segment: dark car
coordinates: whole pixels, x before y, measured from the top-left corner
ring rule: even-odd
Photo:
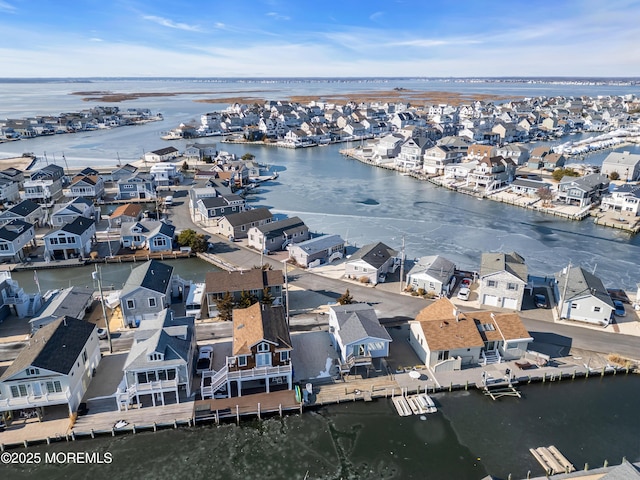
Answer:
[[[547,308],[548,304],[546,296],[543,294],[535,294],[534,297],[535,306],[538,308]]]
[[[624,317],[626,314],[625,308],[623,302],[619,300],[613,300],[614,308],[615,306],[614,315],[615,315],[619,317]]]

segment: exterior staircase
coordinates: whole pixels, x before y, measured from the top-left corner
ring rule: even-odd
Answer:
[[[212,374],[203,374],[201,382],[201,396],[203,399],[210,398],[214,398],[215,392],[219,390],[222,386],[226,385],[227,380],[228,368],[229,367],[225,366],[223,368],[216,372]],[[210,384],[205,386],[205,379],[210,377]]]
[[[501,358],[500,354],[496,351],[489,351],[487,352],[482,352],[482,356],[483,360],[481,364],[486,365],[501,363]]]

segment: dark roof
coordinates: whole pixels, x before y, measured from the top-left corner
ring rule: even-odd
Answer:
[[[80,216],[73,220],[72,222],[65,225],[59,230],[78,235],[82,234],[94,224],[94,220],[84,217]]]
[[[77,174],[79,175],[85,176],[94,175],[96,176],[100,174],[99,173],[98,171],[90,167],[86,167]]]
[[[342,340],[344,345],[351,344],[369,337],[387,340],[391,341],[391,338],[385,328],[380,323],[375,312],[374,308],[367,304],[361,303],[356,304],[331,306],[330,308],[335,314],[339,327],[338,334]]]
[[[268,238],[281,236],[285,232],[295,229],[307,228],[302,220],[298,216],[293,217],[259,226],[255,227]]]
[[[280,286],[284,283],[283,271],[279,270],[264,270],[255,268],[247,271],[222,271],[208,272],[205,277],[206,286],[204,290],[208,293],[215,293],[234,292],[256,290],[261,290],[265,287]]]
[[[166,147],[161,149],[160,149],[150,152],[152,153],[161,156],[177,152],[179,150],[174,147]]]
[[[165,293],[172,276],[173,271],[173,267],[155,260],[151,260],[137,267],[132,270],[122,291],[122,294],[128,293],[138,287],[143,287],[161,293]]]
[[[85,346],[89,338],[96,328],[94,324],[71,317],[65,316],[39,329],[29,341],[28,346],[23,349],[8,369],[3,374],[0,380],[4,380],[8,378],[30,366],[44,369],[64,374],[68,374]]]
[[[566,269],[555,274],[557,280],[559,285],[560,294],[562,297],[566,290],[566,298],[561,300],[566,302],[575,298],[590,295],[594,296],[609,306],[613,307],[613,303],[607,290],[600,279],[591,273],[580,267],[570,267],[568,275]]]
[[[26,231],[34,225],[18,219],[14,219],[0,228],[0,239],[6,240],[12,242]]]
[[[362,260],[375,268],[379,268],[392,257],[394,257],[398,252],[392,249],[381,242],[369,244],[364,246],[357,251],[349,258],[349,262],[356,260]]]
[[[40,205],[30,200],[25,200],[7,210],[17,215],[25,217],[37,210],[40,206]]]
[[[204,197],[206,198],[201,198],[200,200],[203,204],[205,208],[209,209],[210,208],[214,208],[223,206],[227,206],[229,205],[227,201],[222,197]]]
[[[231,226],[236,226],[245,225],[249,223],[270,219],[272,218],[272,213],[266,208],[262,207],[242,212],[230,214],[223,217],[228,221]]]

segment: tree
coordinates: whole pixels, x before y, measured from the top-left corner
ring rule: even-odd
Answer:
[[[620,178],[620,176],[618,172],[616,171],[614,171],[609,174],[610,181],[611,180],[619,180]]]
[[[261,302],[266,305],[272,305],[274,300],[273,296],[272,296],[269,288],[268,287],[264,287],[262,293],[262,298]]]
[[[349,291],[347,288],[346,292],[337,299],[337,302],[341,305],[353,304],[354,300]]]
[[[255,159],[255,155],[254,155],[250,153],[246,153],[240,158],[244,161],[250,161]]]
[[[181,167],[181,170],[183,173],[188,171],[189,167],[189,166],[187,162],[188,161],[184,161]]]
[[[203,252],[207,250],[208,245],[204,235],[198,233],[191,229],[186,229],[181,232],[177,237],[177,241],[180,246],[189,246],[194,253]]]
[[[579,173],[572,169],[568,168],[559,168],[555,170],[554,170],[552,174],[553,179],[557,181],[560,181],[563,177],[567,176],[572,177],[576,177],[580,176]]]
[[[542,200],[544,206],[548,205],[553,199],[554,197],[553,191],[548,187],[539,187],[536,193],[540,200]]]
[[[256,303],[258,300],[255,295],[247,291],[243,290],[241,293],[240,302],[239,300],[238,306],[241,308],[247,308]]]
[[[228,290],[222,298],[216,299],[216,306],[218,310],[219,314],[219,318],[224,321],[231,321],[234,304],[233,298]]]

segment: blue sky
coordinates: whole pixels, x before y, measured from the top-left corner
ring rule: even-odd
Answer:
[[[640,1],[622,0],[492,0],[392,0],[380,1],[324,0],[319,2],[264,0],[187,1],[143,0],[0,0],[0,77],[133,76],[268,77],[458,76],[640,76]]]

